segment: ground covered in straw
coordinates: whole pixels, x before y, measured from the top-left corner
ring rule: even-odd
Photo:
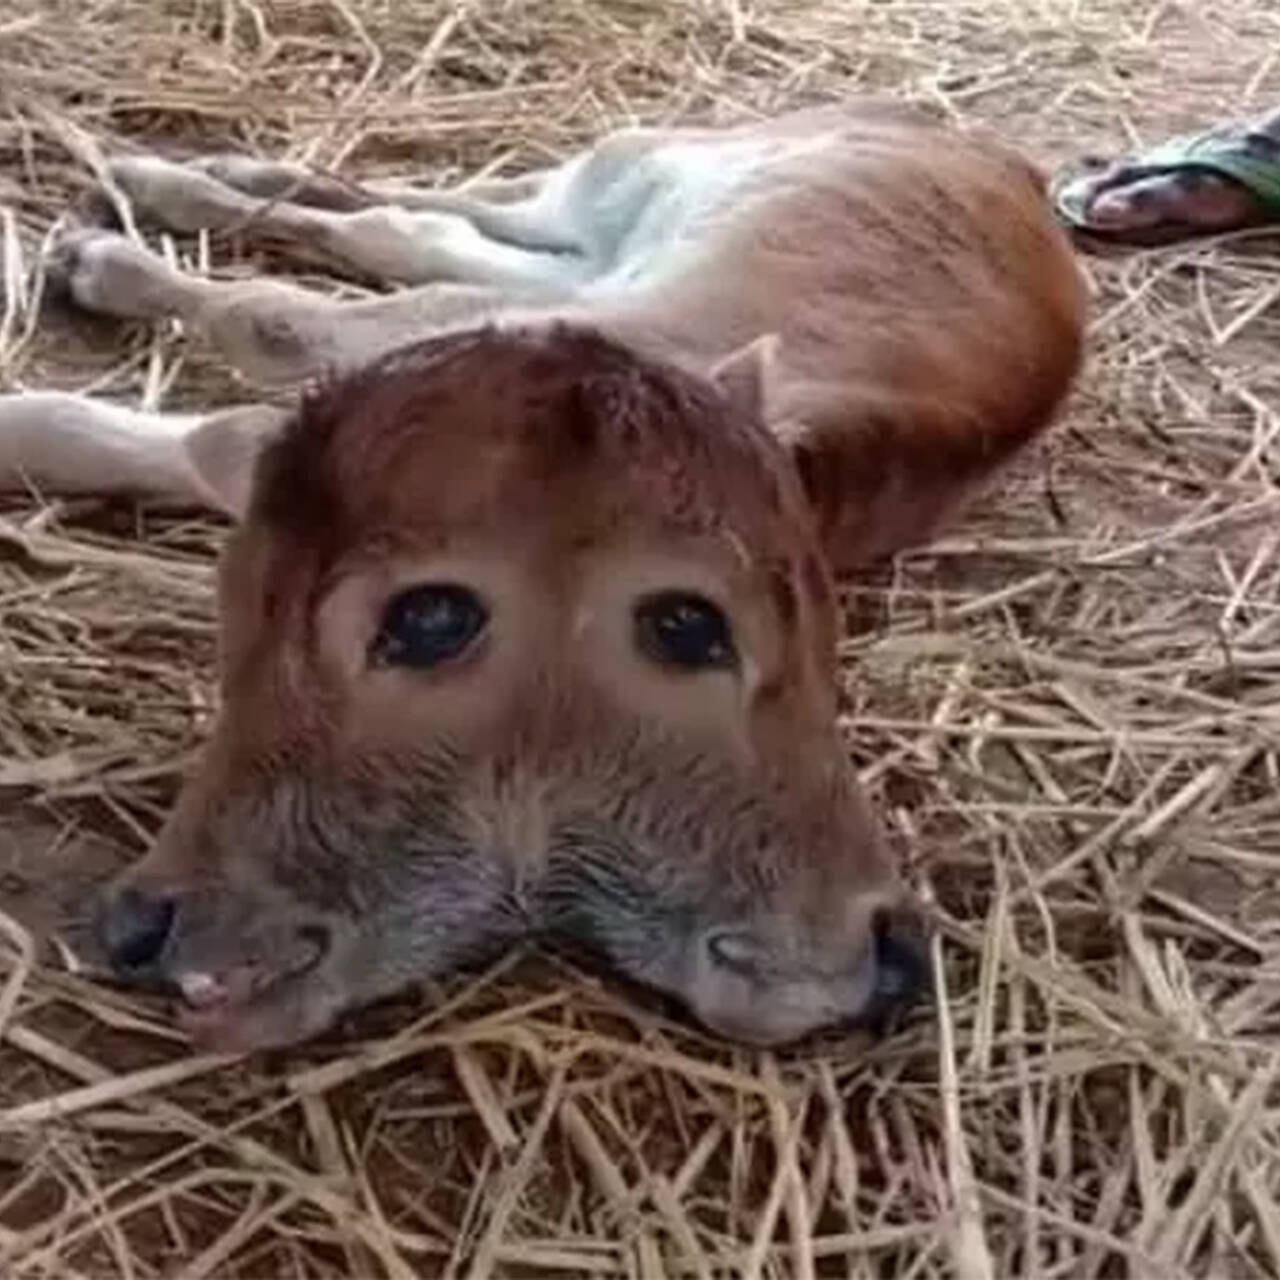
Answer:
[[[936,1004],[878,1046],[845,1036],[778,1056],[734,1051],[586,976],[533,956],[370,1012],[302,1050],[238,1061],[191,1056],[159,1009],[87,981],[68,948],[37,948],[26,930],[74,905],[97,874],[146,845],[207,725],[213,640],[210,571],[223,529],[201,518],[119,503],[13,499],[0,507],[0,1273],[7,1277],[667,1276],[1264,1277],[1280,1271],[1280,885],[1280,239],[1255,235],[1089,263],[1098,290],[1091,366],[1063,427],[944,543],[849,591],[848,743],[940,917]],[[5,0],[0,6],[0,374],[7,386],[69,386],[166,407],[245,395],[178,329],[134,332],[40,309],[39,248],[54,218],[93,181],[67,122],[107,145],[123,139],[183,152],[230,146],[364,174],[417,172],[445,181],[486,165],[515,172],[622,120],[731,119],[867,89],[898,90],[1002,127],[1049,163],[1280,102],[1280,14],[1260,0],[698,0],[463,0]],[[266,251],[245,240],[167,243],[193,269],[250,270]]]

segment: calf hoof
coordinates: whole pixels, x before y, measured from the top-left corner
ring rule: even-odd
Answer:
[[[173,273],[164,262],[120,233],[99,228],[78,226],[67,230],[55,242],[46,263],[46,279],[54,297],[60,297],[87,311],[127,319],[151,319],[165,312],[164,293]]]

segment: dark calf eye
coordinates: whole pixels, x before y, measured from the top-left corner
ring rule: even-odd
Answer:
[[[720,608],[704,597],[692,593],[671,591],[647,596],[638,601],[634,610],[635,641],[639,650],[654,662],[691,671],[712,668],[730,668],[736,665],[737,657],[729,622]]]
[[[369,650],[370,663],[380,666],[402,666],[425,669],[461,655],[485,628],[489,615],[485,604],[474,592],[457,584],[427,584],[409,588],[393,596],[385,606],[378,633]]]

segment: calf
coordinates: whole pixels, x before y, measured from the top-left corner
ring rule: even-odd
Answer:
[[[80,231],[62,249],[66,285],[80,305],[126,317],[180,316],[255,381],[318,382],[293,413],[252,405],[195,417],[147,415],[51,392],[0,398],[0,479],[29,475],[59,489],[135,488],[218,505],[242,518],[221,563],[221,712],[205,757],[154,848],[108,897],[101,928],[117,968],[178,989],[192,1027],[219,1044],[281,1043],[317,1031],[340,1011],[530,934],[584,948],[620,972],[679,998],[710,1028],[757,1043],[789,1040],[827,1023],[881,1017],[920,981],[919,927],[838,741],[833,576],[928,536],[941,518],[1049,420],[1079,364],[1083,318],[1082,284],[1032,168],[991,139],[950,130],[902,107],[862,103],[735,129],[626,130],[547,173],[486,189],[368,191],[245,159],[179,165],[147,156],[117,160],[112,174],[139,212],[179,230],[246,225],[325,254],[354,275],[416,286],[364,301],[332,301],[277,282],[221,283],[184,276],[121,235]]]

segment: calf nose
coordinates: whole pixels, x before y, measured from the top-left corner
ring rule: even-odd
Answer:
[[[112,967],[125,976],[136,976],[139,971],[148,969],[158,962],[172,929],[176,913],[176,901],[172,895],[150,893],[134,888],[124,888],[113,894],[104,904],[99,921],[100,938]]]

